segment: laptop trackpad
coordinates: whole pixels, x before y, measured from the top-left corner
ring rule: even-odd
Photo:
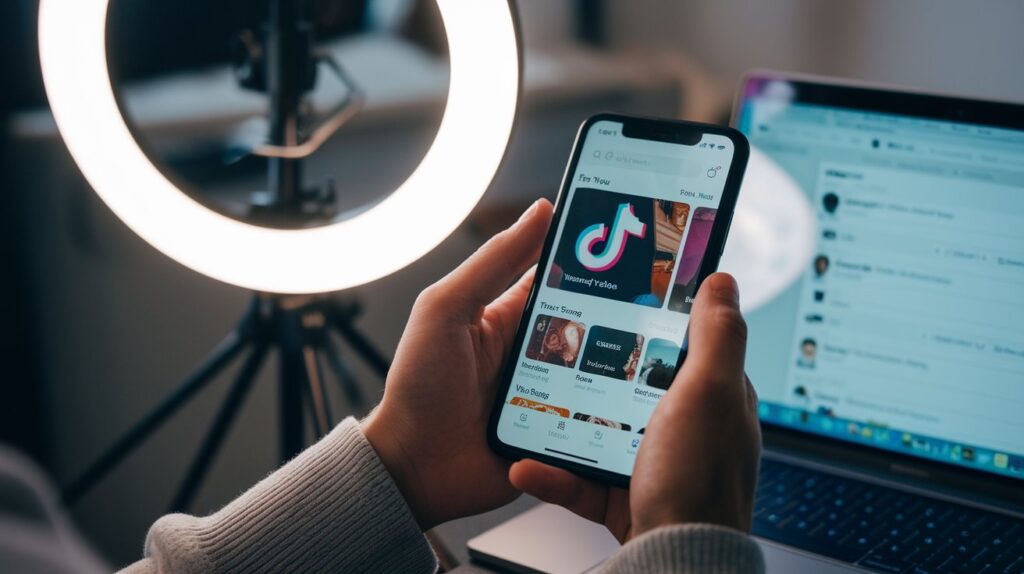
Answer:
[[[485,565],[496,566],[506,571],[521,573],[580,574],[596,567],[614,553],[620,545],[604,526],[585,520],[558,506],[547,504],[541,504],[468,541],[467,546],[472,560]]]
[[[481,564],[494,566],[510,572],[523,573],[580,574],[594,570],[620,547],[615,538],[602,526],[583,519],[560,507],[548,504],[541,504],[468,541],[468,550],[473,560]],[[858,570],[791,550],[762,540],[758,540],[763,550],[769,573],[805,573],[836,574],[853,572]]]
[[[845,565],[810,555],[760,539],[756,539],[762,549],[766,564],[766,573],[819,574],[847,574],[853,572],[865,572],[850,565]]]

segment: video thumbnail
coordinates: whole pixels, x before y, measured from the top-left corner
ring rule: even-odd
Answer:
[[[644,340],[644,336],[636,334],[604,327],[594,326],[587,341],[580,367],[580,371],[628,381],[633,380],[639,365],[641,350]]]
[[[584,324],[566,319],[553,317],[545,315],[538,315],[531,330],[525,354],[529,359],[571,368],[575,367],[582,345],[586,329]]]
[[[674,378],[680,351],[680,347],[674,343],[664,339],[655,338],[650,340],[640,370],[638,382],[645,385],[665,390],[669,388]]]
[[[548,414],[552,414],[569,419],[570,414],[570,410],[563,408],[542,403],[521,397],[515,395],[509,402],[510,405],[517,406]]]
[[[570,204],[547,283],[548,287],[653,307],[662,307],[668,290],[671,275],[690,212],[689,204],[648,198],[589,188],[577,188]]]
[[[695,210],[690,226],[689,234],[681,255],[680,262],[668,304],[668,310],[689,313],[697,290],[697,276],[709,242],[717,210],[713,208],[700,207]]]
[[[574,419],[594,424],[600,426],[626,431],[630,431],[632,427],[628,424],[619,422],[604,418],[586,414],[581,412],[577,412],[573,416]]]

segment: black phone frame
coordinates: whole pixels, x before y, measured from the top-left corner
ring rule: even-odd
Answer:
[[[546,237],[537,267],[538,272],[532,284],[513,344],[505,361],[487,429],[487,440],[492,450],[502,457],[515,461],[528,458],[569,470],[583,477],[620,487],[629,487],[630,476],[579,463],[504,443],[497,435],[498,420],[507,404],[506,398],[514,377],[519,356],[528,331],[544,273],[550,263],[556,234],[567,207],[567,198],[587,134],[593,125],[604,120],[622,124],[622,136],[685,145],[695,145],[707,134],[723,136],[733,142],[734,150],[732,161],[728,168],[720,202],[707,247],[697,275],[698,288],[708,276],[717,270],[728,234],[750,152],[749,142],[742,133],[730,127],[678,120],[662,119],[613,113],[599,113],[585,120],[579,128],[557,197],[551,226]],[[686,341],[684,337],[677,368],[681,366],[686,354]]]

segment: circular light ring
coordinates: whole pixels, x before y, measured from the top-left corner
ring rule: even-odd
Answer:
[[[270,229],[237,221],[207,208],[181,191],[158,170],[135,141],[118,105],[109,76],[106,49],[106,25],[109,0],[42,0],[39,11],[39,43],[44,84],[57,126],[71,154],[92,187],[117,216],[146,241],[177,262],[213,278],[257,291],[286,294],[328,292],[357,286],[388,275],[419,259],[451,234],[469,214],[489,186],[503,158],[512,129],[519,95],[520,69],[514,14],[508,0],[437,0],[447,36],[450,53],[450,84],[446,107],[436,137],[419,165],[397,190],[367,211],[324,227],[297,230]]]

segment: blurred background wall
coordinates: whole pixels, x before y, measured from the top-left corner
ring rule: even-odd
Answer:
[[[861,0],[857,1],[777,0],[754,2],[735,0],[661,2],[657,0],[612,1],[608,2],[610,36],[616,48],[646,50],[656,48],[687,53],[731,88],[745,69],[760,67],[842,76],[995,99],[1019,101],[1024,97],[1024,78],[1019,63],[1024,51],[1019,25],[1024,21],[1024,6],[1012,0],[962,2],[955,0]]]
[[[366,308],[358,324],[390,355],[419,289],[442,276],[536,196],[554,196],[576,125],[589,114],[605,109],[724,122],[738,78],[746,68],[764,67],[840,76],[1012,101],[1024,101],[1024,39],[1017,30],[1024,17],[1024,3],[1007,0],[968,3],[955,0],[766,0],[755,2],[736,0],[524,0],[521,4],[527,86],[522,116],[503,171],[471,220],[429,256],[394,275],[342,295]],[[0,4],[0,45],[5,56],[0,185],[0,320],[3,326],[0,439],[29,453],[64,485],[174,386],[229,329],[247,304],[248,294],[178,266],[130,233],[89,190],[57,137],[40,90],[34,42],[35,0],[11,0]],[[253,0],[201,0],[163,6],[140,0],[121,0],[117,21],[127,109],[149,143],[196,190],[228,205],[263,185],[260,162],[223,165],[223,147],[238,125],[261,111],[262,98],[235,90],[224,62],[229,33],[252,17]],[[309,162],[309,179],[339,178],[343,198],[353,207],[379,197],[411,170],[428,146],[444,106],[447,66],[430,9],[406,0],[318,2],[328,14],[330,47],[368,91],[368,109]],[[73,510],[78,524],[109,561],[120,566],[139,556],[147,526],[164,511],[227,386],[224,379],[206,391]],[[276,463],[274,367],[270,364],[248,401],[193,509],[209,512],[270,471]],[[357,362],[356,368],[368,398],[379,398],[381,383]],[[336,415],[353,411],[334,393]]]

